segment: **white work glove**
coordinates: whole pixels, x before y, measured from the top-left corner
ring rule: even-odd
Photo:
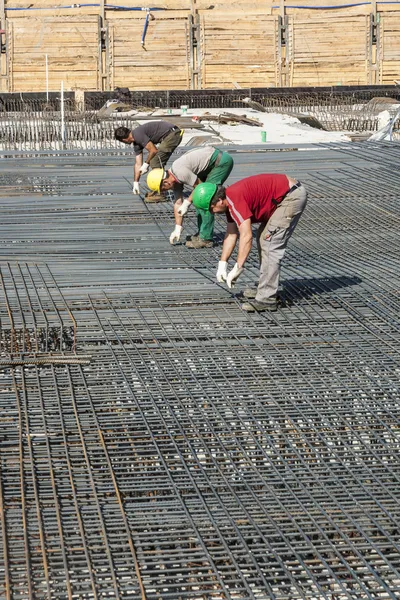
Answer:
[[[236,263],[232,270],[229,273],[226,280],[227,285],[231,290],[240,275],[243,271],[243,267],[239,268],[237,263]]]
[[[149,167],[149,163],[145,162],[144,162],[141,167],[140,166],[139,172],[142,176],[144,174],[148,171]]]
[[[187,212],[189,207],[191,206],[191,202],[190,202],[186,199],[184,199],[181,206],[179,207],[178,211],[177,211],[180,216],[184,216]]]
[[[140,194],[140,189],[139,182],[134,182],[133,184],[133,188],[132,190],[133,194]]]
[[[219,261],[218,266],[217,275],[216,273],[217,281],[221,283],[225,281],[226,281],[228,275],[227,271],[228,263],[225,261]]]
[[[170,244],[174,244],[175,242],[179,242],[180,240],[181,233],[183,228],[181,225],[175,225],[175,229],[174,230],[171,234],[169,239],[170,243]]]

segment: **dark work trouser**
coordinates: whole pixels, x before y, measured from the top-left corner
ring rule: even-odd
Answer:
[[[158,153],[150,160],[150,166],[153,170],[153,168],[164,168],[170,157],[173,152],[181,142],[183,133],[183,130],[178,129],[172,131],[161,141],[157,147]]]

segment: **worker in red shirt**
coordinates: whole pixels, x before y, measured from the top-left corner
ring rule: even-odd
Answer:
[[[307,193],[305,188],[300,182],[283,174],[260,174],[243,179],[226,188],[205,182],[197,186],[193,193],[193,203],[196,208],[208,209],[213,213],[227,213],[227,228],[217,272],[217,280],[221,282],[225,281],[230,289],[243,271],[245,262],[250,252],[252,244],[252,223],[260,223],[257,234],[257,243],[260,260],[260,274],[258,288],[249,288],[244,291],[244,296],[249,300],[241,306],[247,312],[275,311],[277,307],[277,296],[280,273],[280,265],[286,249],[287,243],[297,224],[307,202]],[[227,273],[228,261],[236,245],[238,234],[240,234],[237,262],[231,271]]]

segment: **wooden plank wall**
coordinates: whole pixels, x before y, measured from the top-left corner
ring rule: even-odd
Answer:
[[[280,67],[277,54],[277,17],[253,12],[240,13],[231,11],[227,16],[225,11],[200,11],[201,35],[200,39],[201,59],[201,82],[203,88],[221,87],[219,88],[278,86]]]
[[[191,12],[186,11],[162,11],[154,13],[154,19],[149,21],[144,47],[141,43],[144,26],[145,14],[137,14],[116,12],[110,13],[107,17],[108,36],[107,40],[109,53],[108,66],[108,85],[111,90],[117,87],[127,87],[132,90],[177,89],[187,89],[191,88],[190,23]]]
[[[46,53],[48,58],[49,90],[59,90],[62,79],[66,90],[83,88],[88,89],[97,89],[100,84],[99,77],[99,16],[47,17],[37,17],[7,18],[7,35],[9,48],[8,57],[9,91],[46,91]]]
[[[0,91],[45,91],[45,54],[49,55],[49,90],[58,90],[62,79],[66,89],[104,90],[125,87],[135,90],[250,87],[313,86],[384,83],[391,84],[400,78],[400,6],[373,2],[348,7],[348,0],[303,0],[293,3],[288,0],[237,0],[233,3],[226,0],[155,0],[149,5],[163,10],[153,10],[144,48],[141,43],[146,13],[134,0],[128,0],[121,5],[130,10],[113,10],[105,8],[103,0],[97,5],[71,5],[70,9],[54,6],[54,0],[6,0],[2,19],[6,24],[6,53],[3,57],[0,76]],[[339,7],[334,9],[315,8],[333,5]]]
[[[290,86],[363,85],[369,83],[368,59],[369,53],[370,15],[355,15],[351,16],[341,13],[328,21],[324,15],[315,13],[308,18],[301,15],[290,16],[290,55],[291,69]]]
[[[380,57],[379,84],[393,84],[394,81],[400,81],[400,12],[392,13],[388,12],[380,17],[379,29]]]

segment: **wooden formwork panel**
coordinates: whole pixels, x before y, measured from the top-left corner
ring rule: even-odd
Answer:
[[[132,90],[181,89],[190,89],[191,83],[192,63],[190,41],[190,13],[182,11],[163,13],[158,12],[154,13],[154,19],[149,21],[144,48],[141,43],[145,21],[145,12],[141,16],[129,14],[120,17],[115,13],[108,15],[108,44],[109,86],[111,90],[117,87],[127,87]]]
[[[400,12],[395,13],[387,13],[380,16],[379,30],[380,52],[380,60],[379,83],[393,85],[394,82],[400,80]]]
[[[316,4],[322,10],[326,7],[330,7],[333,5],[339,9],[346,5],[346,10],[352,9],[350,0],[302,0],[299,2],[276,0],[235,0],[235,3],[230,0],[213,0],[213,3],[208,0],[195,0],[195,6],[197,10],[207,10],[212,6],[214,10],[226,11],[239,10],[243,10],[252,12],[257,11],[263,11],[270,14],[274,11],[278,11],[293,12],[297,11],[306,12],[315,12]],[[359,12],[364,10],[363,4],[355,7]],[[333,14],[330,8],[328,13]],[[168,3],[175,0],[167,0]],[[371,11],[370,6],[367,11]]]
[[[49,91],[59,90],[63,80],[65,90],[81,89],[90,90],[95,90],[99,88],[99,24],[98,17],[93,15],[88,17],[39,17],[7,18],[7,50],[9,82],[9,91],[46,91],[46,56],[47,54]]]
[[[289,38],[290,86],[297,86],[358,85],[369,84],[370,38],[370,15],[358,15],[354,16],[322,13],[320,15],[302,18],[297,15],[289,18]]]
[[[271,13],[272,6],[277,4],[276,0],[235,0],[235,2],[227,0],[214,0],[211,4],[210,0],[196,0],[195,6],[198,11],[206,11],[212,6],[214,11],[226,11],[226,13],[232,12],[245,11],[255,12],[253,11]]]
[[[279,85],[279,79],[280,67],[277,50],[277,30],[278,22],[277,17],[258,13],[249,13],[205,11],[200,11],[201,41],[200,45],[201,57],[201,88],[263,87]]]

